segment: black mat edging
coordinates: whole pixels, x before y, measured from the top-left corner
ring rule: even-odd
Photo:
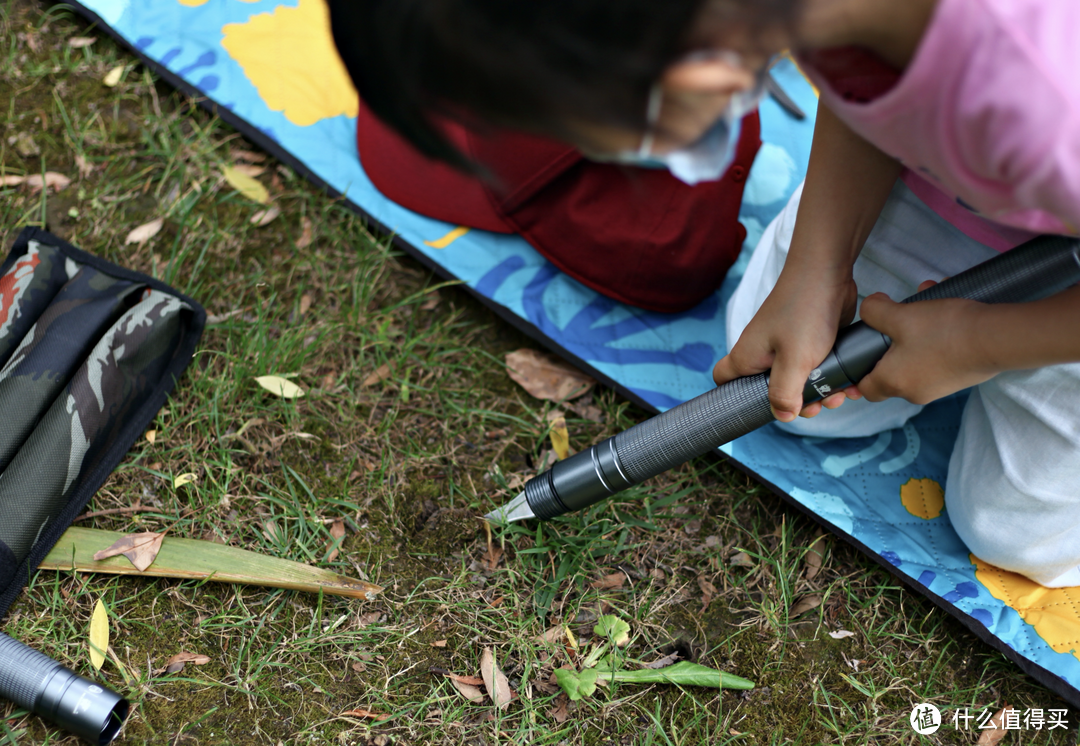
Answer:
[[[10,606],[29,582],[34,571],[139,438],[164,404],[192,357],[206,323],[206,312],[199,303],[157,279],[123,268],[81,250],[40,228],[31,227],[23,230],[16,239],[12,250],[0,271],[6,268],[19,249],[33,239],[58,248],[74,261],[90,266],[107,275],[140,283],[181,300],[191,308],[189,323],[169,365],[159,382],[140,408],[133,413],[110,448],[101,456],[96,467],[81,477],[67,504],[54,523],[44,531],[15,573],[11,582],[0,594],[0,620],[5,615]]]
[[[444,280],[454,281],[458,278],[400,237],[361,207],[330,185],[274,140],[259,130],[135,48],[92,11],[75,2],[63,2],[89,20],[137,57],[159,77],[232,126],[245,137],[300,174],[334,198],[342,200],[369,223],[369,227],[391,238],[393,244]],[[717,455],[766,486],[782,500],[856,548],[913,591],[927,598],[948,613],[979,638],[1017,665],[1020,669],[1073,706],[1080,709],[1080,691],[1059,676],[1019,654],[994,635],[983,625],[887,562],[869,547],[806,508],[779,487],[739,462],[717,451]],[[463,288],[502,319],[646,411],[656,414],[659,410],[546,335],[537,327],[500,304],[462,283]],[[0,611],[6,608],[0,596]]]
[[[1073,707],[1080,710],[1080,690],[1070,684],[1066,680],[1017,652],[992,633],[987,627],[938,595],[909,575],[901,571],[868,546],[806,507],[772,482],[731,457],[721,454],[733,466],[764,485],[785,503],[861,552],[913,592],[928,599],[935,605],[947,613],[981,640],[1002,654],[1025,673],[1060,697]]]

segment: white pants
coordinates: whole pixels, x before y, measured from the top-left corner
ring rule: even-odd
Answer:
[[[973,389],[963,415],[959,434],[948,468],[946,503],[951,523],[973,554],[989,564],[1020,573],[1047,587],[1080,586],[1080,363],[1003,373]],[[997,254],[994,250],[972,240],[931,211],[899,180],[853,269],[860,300],[873,292],[883,292],[898,301],[916,292],[918,284],[927,279],[941,280]],[[733,345],[774,286],[787,256],[801,193],[801,186],[778,217],[768,226],[727,309],[727,340]],[[837,410],[823,410],[817,417],[776,425],[792,433],[822,437],[863,437],[901,426],[922,408],[897,398],[883,402],[847,401]]]

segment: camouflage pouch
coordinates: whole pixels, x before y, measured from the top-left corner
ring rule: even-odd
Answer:
[[[0,269],[0,617],[4,614],[37,566],[155,416],[190,360],[206,320],[202,306],[157,280],[120,268],[77,249],[41,229],[29,228],[21,233]]]

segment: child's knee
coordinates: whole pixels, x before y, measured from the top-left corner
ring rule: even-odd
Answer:
[[[959,436],[950,460],[946,490],[946,508],[954,529],[973,555],[996,567],[1021,574],[1048,588],[1080,585],[1080,499],[1070,502],[1048,499],[1036,489],[1017,481],[1006,473],[1000,449],[1011,445],[996,441],[980,392],[975,390],[965,410]]]

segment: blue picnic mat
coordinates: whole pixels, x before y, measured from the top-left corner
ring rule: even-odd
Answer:
[[[331,43],[327,11],[322,0],[82,0],[80,10],[109,30],[175,86],[204,98],[246,135],[317,182],[342,195],[399,241],[410,253],[445,276],[460,279],[498,313],[643,406],[659,412],[711,388],[711,365],[726,352],[723,310],[764,227],[781,210],[806,171],[814,117],[798,122],[770,99],[761,104],[763,144],[747,182],[741,219],[748,232],[743,254],[720,290],[691,311],[670,316],[629,307],[601,296],[560,272],[520,238],[460,228],[410,212],[381,195],[362,172],[355,149],[355,94]],[[942,496],[948,460],[958,427],[964,397],[956,396],[931,405],[901,429],[862,439],[812,439],[786,435],[768,426],[723,448],[733,461],[875,559],[912,588],[928,597],[1054,692],[1080,708],[1080,588],[1046,590],[1017,575],[993,568],[971,556],[950,525]],[[804,111],[816,110],[816,95],[791,62],[783,62],[774,76]]]

